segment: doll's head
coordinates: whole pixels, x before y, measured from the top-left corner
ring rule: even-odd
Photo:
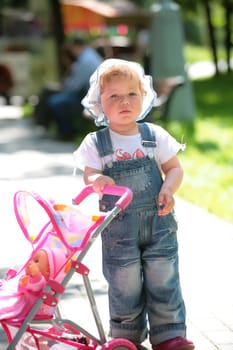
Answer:
[[[50,267],[48,259],[48,256],[45,250],[41,249],[40,248],[32,257],[32,258],[29,263],[26,271],[29,272],[30,270],[31,274],[33,271],[35,275],[36,274],[39,272],[44,276],[46,280],[48,280],[50,276]]]
[[[65,264],[67,259],[66,260],[66,255],[64,251],[62,249],[56,248],[42,247],[44,248],[39,249],[32,257],[31,261],[32,261],[37,265],[38,269],[43,276],[44,276],[47,281],[50,277],[50,279],[54,279],[56,276],[56,280],[57,279],[59,275],[61,278],[61,274],[57,275],[60,270]]]

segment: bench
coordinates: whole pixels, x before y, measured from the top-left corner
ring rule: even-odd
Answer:
[[[180,76],[173,76],[175,77],[170,77],[156,80],[155,85],[155,91],[157,92],[158,96],[155,102],[152,112],[153,113],[153,110],[157,111],[159,111],[159,115],[158,119],[167,122],[167,118],[169,114],[169,110],[171,105],[171,103],[179,87],[183,86],[185,84],[185,80],[184,77]]]

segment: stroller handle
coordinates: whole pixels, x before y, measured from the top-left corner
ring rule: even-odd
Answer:
[[[133,193],[128,187],[112,185],[105,185],[105,186],[103,190],[103,194],[110,195],[112,195],[120,197],[116,203],[114,205],[120,207],[122,211],[129,205],[133,198]],[[73,199],[73,203],[76,204],[80,204],[85,198],[91,194],[95,193],[95,192],[92,185],[86,185],[88,186],[84,187],[82,191]]]

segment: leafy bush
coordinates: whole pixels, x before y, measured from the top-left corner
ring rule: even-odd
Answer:
[[[185,128],[181,125],[174,122],[167,126],[169,131],[180,140],[183,134],[187,146],[186,150],[180,154],[180,158],[184,167],[185,173],[184,182],[178,192],[179,196],[187,200],[228,221],[233,223],[233,207],[232,203],[233,193],[233,125],[232,108],[233,92],[232,88],[233,84],[233,74],[192,81],[196,100],[197,112],[195,123],[195,131],[193,135],[189,133],[185,133]]]

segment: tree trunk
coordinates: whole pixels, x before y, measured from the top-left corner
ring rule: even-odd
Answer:
[[[64,28],[63,23],[61,10],[60,1],[58,0],[51,0],[53,1],[49,1],[51,12],[53,31],[55,39],[56,49],[56,54],[57,60],[58,70],[60,77],[62,77],[63,71],[62,59],[61,54],[61,47],[63,46],[65,38]]]
[[[218,64],[217,49],[217,45],[215,36],[214,27],[212,23],[211,16],[211,9],[209,0],[205,0],[207,1],[202,2],[205,11],[207,22],[209,36],[210,44],[212,52],[214,62],[217,76],[219,73]]]
[[[223,4],[225,11],[225,50],[226,54],[227,70],[229,74],[231,70],[230,58],[231,60],[231,18],[232,14],[233,6],[232,2],[228,0],[223,0]]]

